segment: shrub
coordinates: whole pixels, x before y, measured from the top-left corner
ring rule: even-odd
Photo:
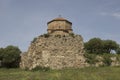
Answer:
[[[70,36],[74,38],[75,36],[75,34],[73,33],[69,33]]]
[[[55,37],[57,37],[61,38],[61,35],[55,35]]]
[[[93,64],[94,64],[99,61],[96,59],[97,54],[96,56],[96,54],[91,54],[85,53],[84,55],[86,59],[86,62],[92,65]]]
[[[118,53],[116,56],[117,61],[120,62],[120,55]]]
[[[51,35],[47,34],[42,35],[46,38],[47,38]]]
[[[30,42],[33,43],[37,40],[36,36],[33,40],[33,41]]]
[[[102,66],[110,66],[112,62],[111,57],[114,55],[105,53],[104,54],[103,56],[102,54],[103,60],[104,65]]]

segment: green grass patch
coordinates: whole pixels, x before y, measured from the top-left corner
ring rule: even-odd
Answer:
[[[120,75],[120,67],[87,67],[89,68],[74,69],[70,69],[56,70],[42,71],[38,70],[40,71],[27,71],[19,69],[0,69],[0,80],[120,80],[119,73]]]

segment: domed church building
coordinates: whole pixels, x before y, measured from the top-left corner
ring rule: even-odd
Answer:
[[[72,23],[66,19],[62,18],[63,17],[59,17],[57,18],[56,18],[52,20],[47,23],[48,27],[47,31],[48,31],[49,34],[54,35],[68,35],[69,33],[73,33],[72,30],[73,32],[72,27]]]
[[[37,38],[33,40],[28,49],[28,51],[22,54],[21,57],[20,67],[23,69],[27,69],[31,70],[37,68],[45,68],[56,69],[73,68],[79,68],[87,66],[86,59],[84,56],[84,45],[82,36],[80,35],[73,34],[72,25],[72,23],[66,19],[62,18],[63,17],[59,17],[52,20],[47,23],[48,26],[47,33],[48,31],[47,35],[45,34],[38,36]],[[61,36],[58,36],[59,35]]]

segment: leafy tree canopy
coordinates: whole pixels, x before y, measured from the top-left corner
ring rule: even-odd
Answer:
[[[20,54],[21,52],[19,48],[15,46],[10,45],[5,48],[0,48],[0,58],[2,66],[3,67],[9,67],[7,68],[14,67],[18,67],[19,65],[20,58]]]
[[[119,47],[117,43],[115,41],[111,40],[102,40],[99,38],[93,38],[89,40],[89,41],[85,43],[85,48],[86,52],[91,53],[101,54],[104,53],[110,53],[112,49],[113,50],[117,53],[117,49],[119,51],[118,49]]]

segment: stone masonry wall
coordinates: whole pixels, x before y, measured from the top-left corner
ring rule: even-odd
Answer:
[[[69,68],[77,68],[84,67],[86,65],[84,55],[83,57],[84,51],[84,45],[82,37],[79,35],[69,36],[71,35],[67,36],[53,35],[55,36],[50,36],[44,37],[46,36],[40,36],[32,43],[31,44],[27,52],[26,53],[22,53],[21,58],[21,59],[20,67],[23,69],[27,68],[31,70],[32,69],[39,66],[42,67],[48,67],[52,69],[56,69]]]

